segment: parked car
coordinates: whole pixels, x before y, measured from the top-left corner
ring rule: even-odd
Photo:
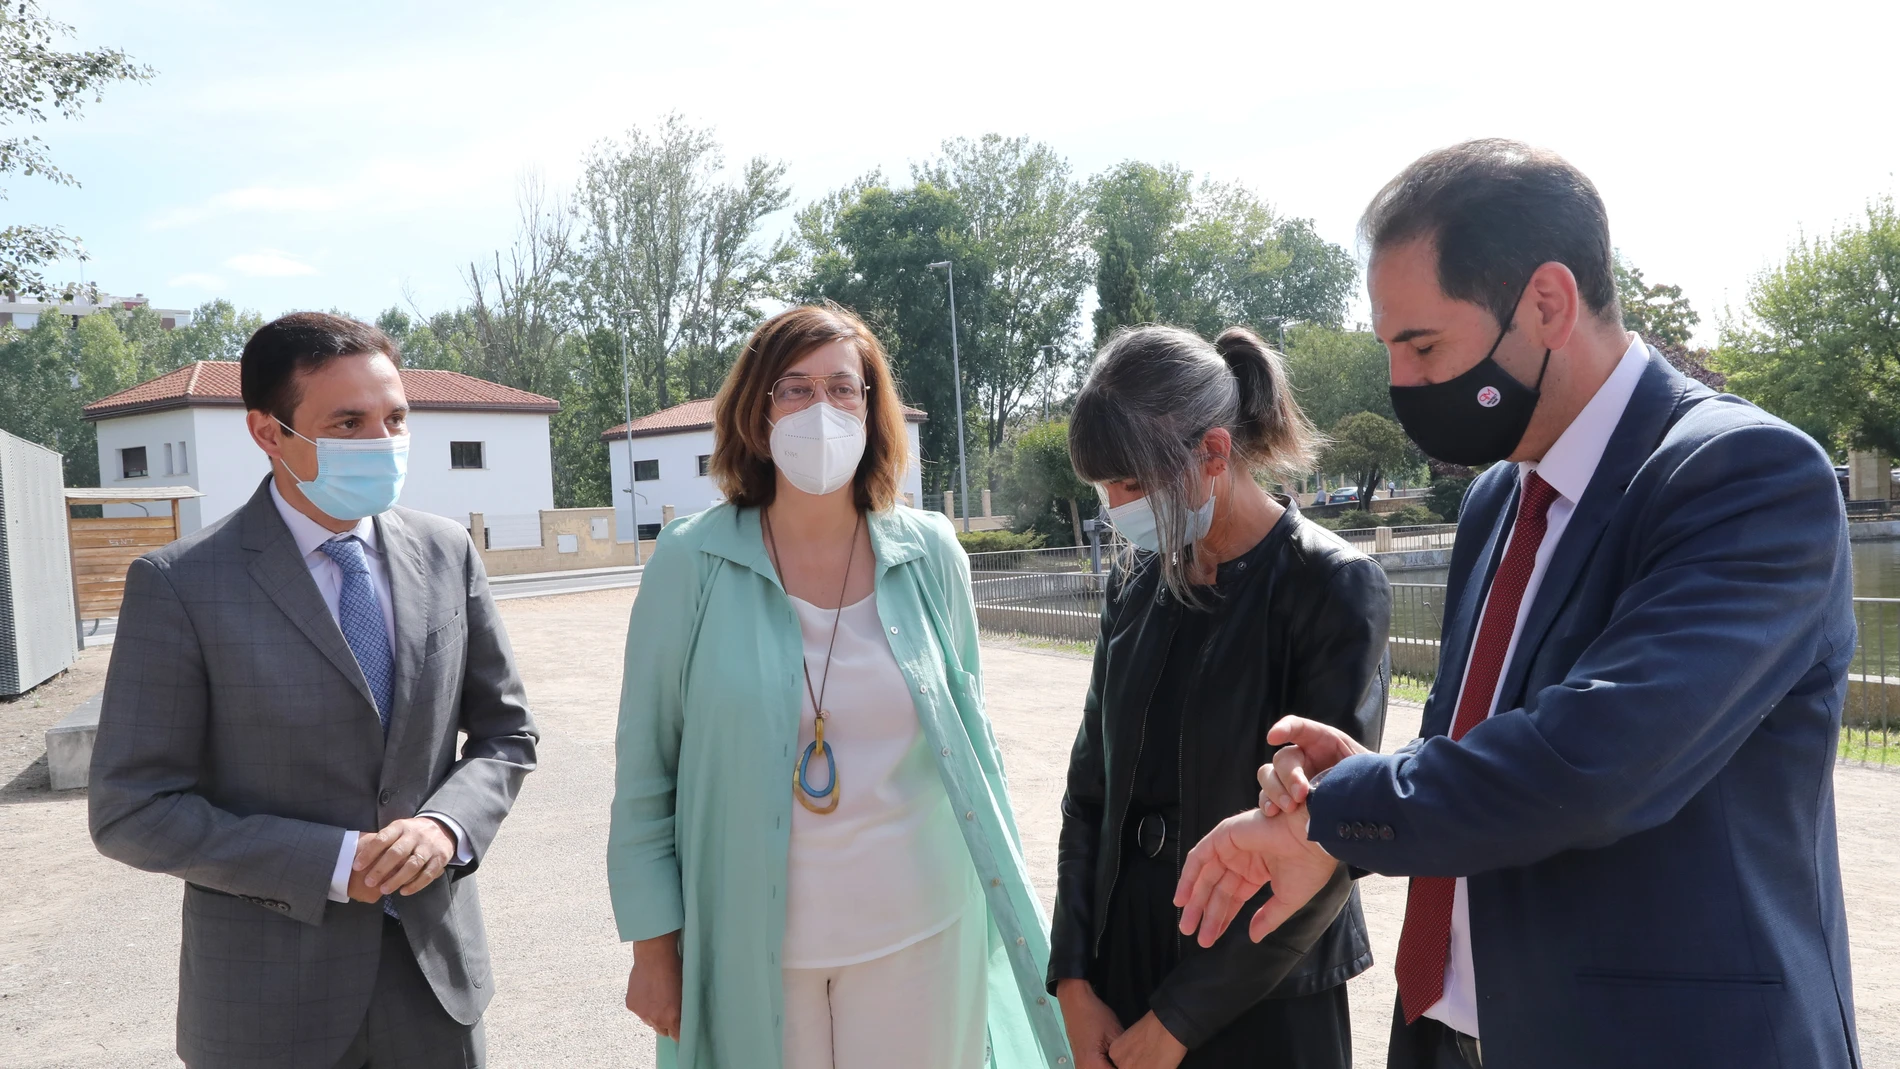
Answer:
[[[1359,490],[1356,486],[1339,487],[1329,493],[1328,504],[1352,503],[1360,501]]]

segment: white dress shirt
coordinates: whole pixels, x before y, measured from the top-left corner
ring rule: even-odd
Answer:
[[[364,544],[366,562],[385,625],[385,632],[392,654],[395,648],[394,611],[387,566],[380,550],[373,518],[361,519],[352,530],[340,533],[330,531],[293,507],[283,498],[273,478],[269,487],[273,502],[295,542],[327,608],[340,625],[339,608],[342,570],[320,547],[333,539],[355,536]],[[329,900],[340,902],[349,901],[347,889],[360,832],[346,829],[330,885]],[[464,831],[454,819],[434,811],[418,814],[436,819],[447,827],[456,841],[455,865],[466,865],[473,859]]]
[[[1632,341],[1613,372],[1541,460],[1518,464],[1520,482],[1534,470],[1558,495],[1549,507],[1545,532],[1518,612],[1503,664],[1507,673],[1525,620],[1533,605],[1550,561],[1577,506],[1593,476],[1647,364],[1648,350],[1642,341],[1631,334]],[[1467,880],[1457,879],[1449,949],[1442,998],[1423,1013],[1468,1036],[1480,1036],[1471,941]],[[1496,712],[1501,689],[1494,693],[1488,716]],[[1473,634],[1483,628],[1482,613]],[[1468,653],[1466,676],[1471,667]],[[1504,553],[1510,549],[1508,535]]]

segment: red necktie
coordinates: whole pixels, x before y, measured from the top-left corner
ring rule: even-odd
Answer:
[[[1489,714],[1537,554],[1546,532],[1548,511],[1558,493],[1534,471],[1526,477],[1508,550],[1492,581],[1449,738],[1456,741]],[[1410,880],[1405,917],[1396,960],[1397,982],[1408,1025],[1442,998],[1457,880],[1447,877],[1415,877]]]

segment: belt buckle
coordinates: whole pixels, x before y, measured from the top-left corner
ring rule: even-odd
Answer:
[[[1158,857],[1165,847],[1167,839],[1167,829],[1165,817],[1158,813],[1150,813],[1144,815],[1138,823],[1136,830],[1138,847],[1150,858]],[[1148,844],[1149,840],[1148,823],[1151,818],[1157,822],[1158,830],[1155,834],[1152,848]]]

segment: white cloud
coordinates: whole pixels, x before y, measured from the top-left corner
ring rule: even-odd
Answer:
[[[212,274],[194,272],[182,274],[169,279],[167,284],[171,286],[210,291],[221,290],[225,283],[223,279]]]
[[[147,224],[154,231],[192,226],[225,215],[253,213],[306,213],[330,211],[340,206],[345,199],[336,188],[252,186],[222,192],[197,205],[171,209]]]
[[[256,252],[237,255],[225,260],[225,266],[247,277],[258,278],[278,278],[318,274],[317,269],[287,254],[276,250],[264,249]]]

